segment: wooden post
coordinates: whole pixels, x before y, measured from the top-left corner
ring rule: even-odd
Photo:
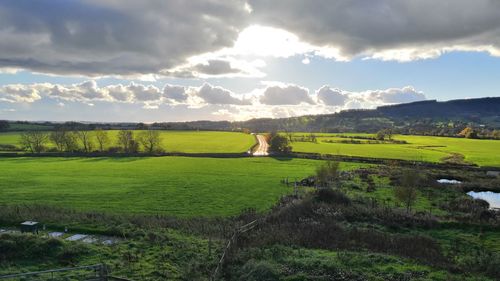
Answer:
[[[209,260],[212,254],[212,242],[211,237],[209,237],[208,246],[208,254]]]
[[[105,264],[101,264],[99,268],[99,280],[102,281],[107,281],[108,277],[107,279],[107,272]]]

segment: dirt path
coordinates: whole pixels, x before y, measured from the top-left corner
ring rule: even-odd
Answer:
[[[258,147],[253,154],[255,156],[266,156],[270,154],[268,152],[269,146],[267,142],[265,136],[261,135],[256,135],[257,139],[259,143]]]

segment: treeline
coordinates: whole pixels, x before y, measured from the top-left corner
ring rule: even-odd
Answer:
[[[87,128],[75,129],[61,127],[49,132],[32,130],[21,133],[19,143],[23,149],[31,153],[54,152],[79,153],[91,153],[95,152],[106,153],[134,153],[143,152],[152,154],[164,152],[160,131],[150,129],[135,133],[131,130],[119,130],[115,139],[112,138],[108,131],[99,128],[94,130],[88,130]]]

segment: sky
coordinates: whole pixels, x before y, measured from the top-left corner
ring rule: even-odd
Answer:
[[[372,108],[383,105],[432,99],[445,100],[500,96],[500,0],[421,0],[417,1],[385,0],[189,0],[2,0],[0,4],[0,120],[126,122],[154,122],[208,120],[245,120],[253,118],[277,118],[310,114],[327,114],[347,109]]]

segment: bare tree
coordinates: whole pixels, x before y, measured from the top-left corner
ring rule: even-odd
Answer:
[[[101,152],[104,151],[104,147],[109,143],[109,139],[108,132],[99,128],[95,130],[95,137],[99,146],[99,149]]]
[[[134,153],[138,151],[138,143],[135,141],[134,136],[132,131],[128,130],[122,130],[118,132],[118,141],[117,139],[118,144],[122,149],[124,152],[129,153]]]
[[[76,143],[76,139],[75,134],[65,128],[60,128],[56,130],[51,132],[49,136],[50,141],[52,141],[56,147],[58,151],[62,152],[64,151],[69,152],[77,150],[78,147]]]
[[[319,186],[324,187],[329,187],[331,183],[333,183],[337,181],[339,172],[339,163],[337,162],[331,161],[327,161],[321,165],[316,168],[316,179]]]
[[[91,131],[85,130],[80,130],[75,132],[76,135],[80,141],[82,145],[85,152],[87,153],[91,151],[92,149],[91,135]]]
[[[75,133],[71,131],[66,131],[66,132],[63,139],[64,141],[64,147],[65,151],[69,152],[73,152],[78,150],[77,137]]]
[[[65,139],[67,131],[63,129],[57,129],[59,130],[52,131],[49,136],[50,141],[52,141],[56,147],[57,150],[61,152],[65,150]]]
[[[411,207],[417,198],[417,190],[420,179],[418,172],[410,170],[405,170],[401,178],[401,182],[400,186],[396,187],[394,190],[394,194],[397,200],[401,202],[405,205],[407,212],[411,211]]]
[[[25,131],[27,132],[23,132],[20,136],[20,143],[22,147],[28,150],[32,153],[38,153],[42,152],[45,148],[45,145],[49,138],[48,137],[48,133],[40,131]]]
[[[147,130],[139,133],[138,139],[139,141],[143,146],[145,151],[149,153],[157,152],[162,150],[161,145],[161,139],[160,132],[156,130]]]

